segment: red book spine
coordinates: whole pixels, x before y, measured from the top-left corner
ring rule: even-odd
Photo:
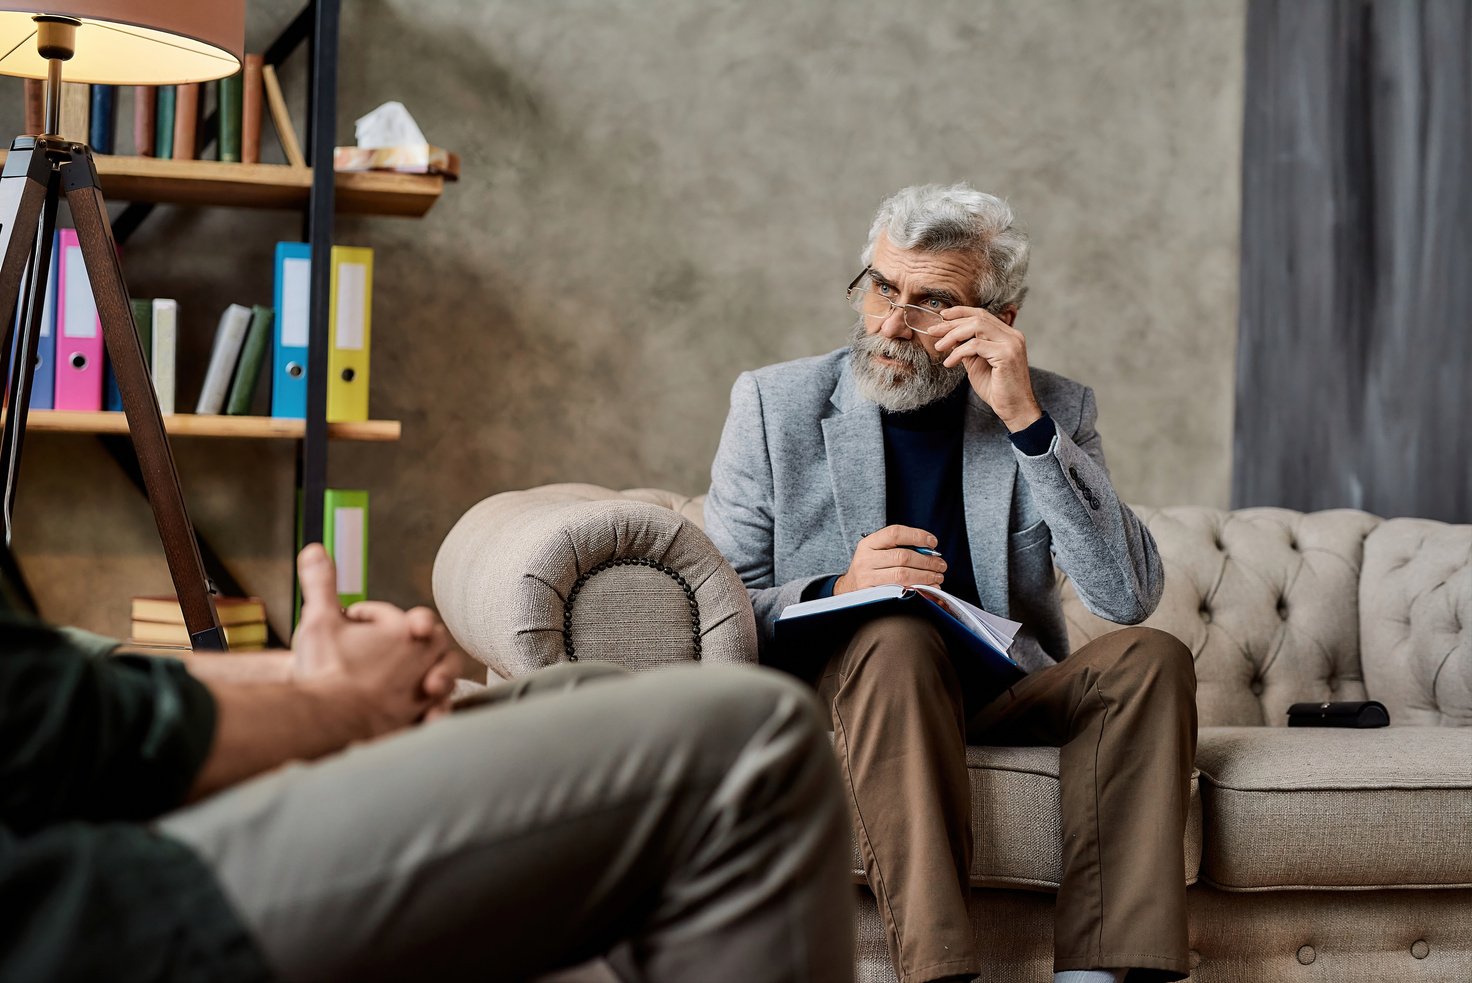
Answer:
[[[196,156],[197,131],[201,91],[200,83],[179,84],[176,90],[175,123],[173,146],[173,160],[193,160]]]
[[[29,135],[40,135],[44,133],[45,122],[44,117],[44,81],[37,79],[24,79],[25,119],[25,133]]]
[[[263,96],[262,68],[264,63],[263,56],[259,54],[246,54],[244,58],[242,110],[242,146],[241,162],[246,163],[258,163],[260,159],[260,148]]]
[[[157,88],[153,86],[134,86],[134,133],[135,155],[150,157],[155,156],[157,114]]]

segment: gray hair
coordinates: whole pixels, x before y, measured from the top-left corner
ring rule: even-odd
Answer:
[[[1004,199],[976,190],[964,182],[948,186],[932,184],[907,187],[883,200],[873,222],[861,260],[866,267],[871,263],[877,238],[884,232],[894,246],[904,249],[971,252],[982,260],[976,287],[977,304],[995,313],[1020,306],[1028,290],[1025,284],[1029,253],[1028,235],[1014,224],[1013,211]]]

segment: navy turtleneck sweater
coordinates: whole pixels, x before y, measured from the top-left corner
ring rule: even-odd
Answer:
[[[965,413],[970,387],[965,379],[950,395],[911,412],[881,412],[885,458],[888,523],[923,529],[933,534],[939,543],[935,548],[948,563],[941,588],[956,597],[980,605],[966,528],[963,495],[962,453]],[[1038,421],[1021,431],[1009,435],[1014,445],[1032,457],[1048,452],[1057,429],[1046,412]],[[805,600],[832,595],[836,574],[817,583],[804,592]]]
[[[918,409],[905,412],[881,412],[884,443],[888,523],[924,529],[937,537],[936,549],[948,563],[942,586],[948,593],[970,603],[979,604],[966,529],[962,493],[962,443],[967,395],[971,389],[964,380],[950,395]]]

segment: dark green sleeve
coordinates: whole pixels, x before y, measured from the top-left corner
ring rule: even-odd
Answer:
[[[211,693],[174,659],[106,655],[113,643],[82,633],[57,630],[0,613],[0,823],[20,833],[61,821],[145,820],[181,805],[208,753],[215,729],[215,707]]]

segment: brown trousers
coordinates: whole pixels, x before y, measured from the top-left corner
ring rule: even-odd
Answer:
[[[917,615],[897,615],[868,621],[832,654],[817,683],[820,696],[831,710],[835,749],[849,788],[860,854],[887,933],[892,960],[901,983],[977,974],[985,954],[976,953],[967,909],[972,838],[966,744],[1059,747],[1062,810],[1062,882],[1056,899],[1055,970],[1133,968],[1131,979],[1183,979],[1189,970],[1183,846],[1197,729],[1194,667],[1190,651],[1174,637],[1154,629],[1129,628],[1098,638],[1057,665],[1034,673],[985,706],[974,706],[937,630]]]

